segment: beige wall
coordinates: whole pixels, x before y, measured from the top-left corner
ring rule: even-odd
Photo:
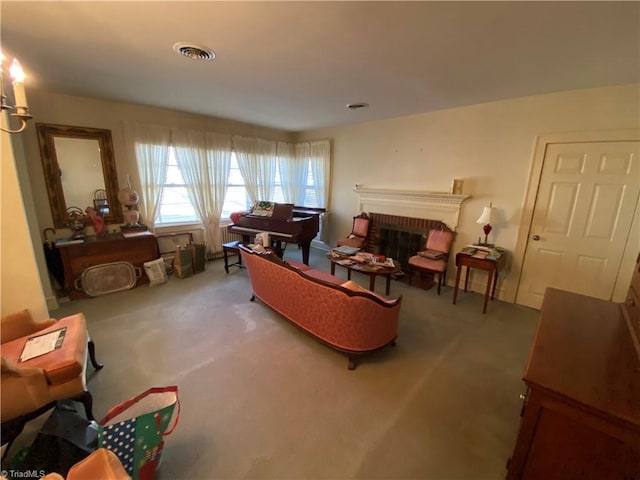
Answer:
[[[551,133],[638,128],[640,123],[640,84],[627,86],[582,90],[506,100],[351,126],[306,132],[299,138],[304,140],[330,138],[333,143],[332,185],[330,230],[333,245],[338,237],[349,232],[357,201],[354,184],[372,187],[436,191],[448,191],[453,178],[464,179],[463,193],[473,196],[463,203],[455,249],[478,240],[483,233],[480,225],[475,223],[485,205],[492,202],[499,212],[490,240],[512,252],[515,248],[519,230],[521,217],[537,136]],[[513,302],[519,273],[512,268],[501,287],[501,298]],[[475,288],[482,287],[481,273]]]
[[[21,188],[19,183],[13,148],[11,141],[15,138],[2,131],[0,149],[1,166],[0,175],[0,304],[1,315],[4,315],[25,309],[29,309],[36,320],[42,320],[49,317],[35,255]],[[5,119],[3,112],[3,127]],[[41,252],[39,258],[44,257]]]

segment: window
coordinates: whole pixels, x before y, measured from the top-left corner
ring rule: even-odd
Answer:
[[[166,178],[161,197],[156,220],[157,225],[196,223],[201,222],[190,200],[185,183],[172,147],[169,147],[169,155]],[[246,190],[245,183],[239,168],[235,153],[231,153],[229,176],[227,182],[227,190],[222,211],[222,219],[227,220],[233,211],[243,211],[251,208],[251,200]],[[313,176],[310,160],[306,182],[303,205],[310,207],[320,207],[320,200],[317,195],[317,183]],[[274,198],[268,200],[278,202],[284,202],[284,196],[279,169],[276,166],[273,194]]]
[[[239,169],[235,153],[231,153],[229,176],[227,182],[227,190],[222,211],[222,219],[228,219],[231,212],[248,210],[251,206],[250,199],[245,187],[245,183]]]
[[[181,172],[177,162],[173,148],[169,146],[169,155],[166,180],[163,188],[155,224],[159,225],[189,223],[199,223],[200,221],[190,200],[186,186]]]

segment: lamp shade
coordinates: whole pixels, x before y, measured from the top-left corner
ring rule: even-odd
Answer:
[[[485,206],[481,215],[476,222],[476,223],[481,224],[490,224],[493,222],[494,216],[494,209],[491,205],[489,206]]]

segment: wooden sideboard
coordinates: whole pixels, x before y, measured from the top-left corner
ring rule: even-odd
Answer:
[[[523,408],[520,429],[513,455],[508,464],[507,479],[618,479],[623,480],[640,479],[640,361],[636,354],[630,332],[622,312],[624,305],[549,288],[545,292],[536,335],[524,374],[524,381],[528,388]]]
[[[87,237],[83,243],[64,245],[59,247],[64,270],[65,282],[65,289],[70,299],[87,298],[83,292],[75,288],[74,282],[89,267],[102,264],[116,262],[128,262],[143,269],[143,275],[137,280],[137,285],[148,283],[148,279],[144,273],[143,263],[157,259],[159,255],[157,239],[154,235],[146,235],[127,238],[119,236],[95,237]]]

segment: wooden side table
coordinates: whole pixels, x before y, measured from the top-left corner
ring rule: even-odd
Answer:
[[[488,272],[488,276],[485,294],[483,310],[483,314],[486,314],[489,296],[493,301],[495,294],[497,279],[500,271],[504,266],[506,259],[506,253],[496,259],[484,258],[477,258],[470,255],[459,252],[455,258],[457,268],[453,299],[453,304],[456,304],[462,267],[466,267],[466,272],[464,290],[467,293],[469,274],[469,269],[474,268],[484,270]]]

